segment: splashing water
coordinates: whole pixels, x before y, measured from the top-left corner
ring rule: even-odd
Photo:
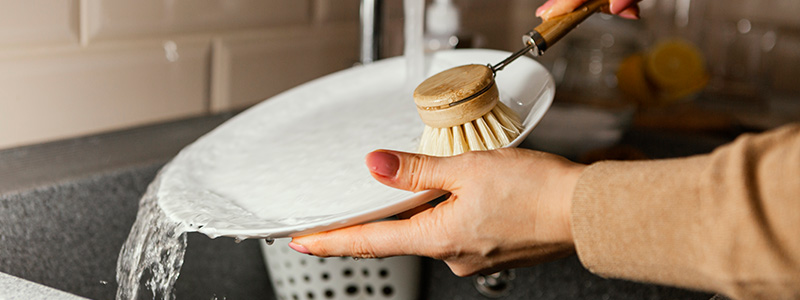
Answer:
[[[172,291],[181,270],[187,245],[186,234],[181,225],[168,219],[158,205],[156,196],[160,179],[157,177],[149,187],[140,202],[136,220],[119,254],[117,265],[117,278],[118,286],[116,299],[121,300],[145,298],[156,299],[173,299]],[[144,296],[149,289],[151,297]]]

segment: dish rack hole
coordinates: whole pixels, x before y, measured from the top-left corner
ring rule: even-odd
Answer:
[[[382,288],[382,292],[384,296],[389,297],[394,293],[394,290],[392,286],[388,285],[387,285]]]
[[[354,296],[358,294],[358,287],[355,285],[350,285],[346,287],[345,292],[346,294],[350,296]]]

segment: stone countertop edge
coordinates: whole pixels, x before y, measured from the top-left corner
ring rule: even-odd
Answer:
[[[36,283],[15,277],[4,273],[0,273],[0,299],[5,300],[17,300],[46,299],[69,300],[87,299]]]

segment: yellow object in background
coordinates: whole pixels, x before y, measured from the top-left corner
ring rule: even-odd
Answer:
[[[695,46],[685,41],[677,39],[661,41],[644,54],[634,54],[622,61],[617,72],[619,90],[626,96],[642,106],[659,106],[673,103],[686,98],[700,91],[707,85],[709,77],[703,56]]]
[[[655,105],[657,101],[655,93],[645,78],[644,67],[644,54],[637,53],[625,58],[620,64],[617,71],[618,87],[625,96],[640,105]]]

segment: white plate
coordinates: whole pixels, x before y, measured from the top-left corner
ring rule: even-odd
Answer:
[[[304,84],[265,101],[240,114],[185,148],[163,169],[157,179],[159,203],[169,217],[188,226],[188,231],[198,231],[211,237],[226,236],[241,238],[276,238],[301,235],[338,228],[388,217],[431,200],[440,195],[441,191],[413,193],[383,186],[372,178],[364,164],[364,155],[375,149],[414,151],[424,126],[417,115],[411,94],[413,87],[405,84],[405,59],[393,58],[335,73]],[[497,74],[496,80],[502,101],[523,116],[524,133],[509,146],[517,146],[540,120],[552,102],[555,89],[552,78],[546,69],[532,59],[522,57]],[[496,63],[511,53],[492,50],[470,49],[439,52],[428,58],[428,76],[457,65]]]

